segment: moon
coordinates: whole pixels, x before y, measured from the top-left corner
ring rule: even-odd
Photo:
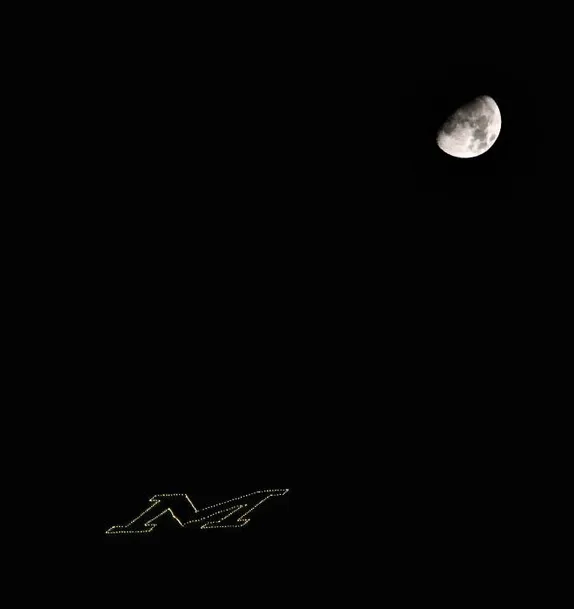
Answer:
[[[442,125],[437,134],[437,143],[440,149],[452,156],[460,158],[471,158],[481,155],[490,149],[496,141],[501,131],[501,114],[499,108],[494,99],[488,96],[480,96],[456,110]]]

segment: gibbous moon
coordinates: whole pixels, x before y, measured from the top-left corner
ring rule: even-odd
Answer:
[[[449,117],[437,133],[437,145],[446,153],[457,158],[470,158],[478,156],[489,150],[498,138],[501,128],[501,113],[494,99],[488,96],[480,96],[460,108]]]

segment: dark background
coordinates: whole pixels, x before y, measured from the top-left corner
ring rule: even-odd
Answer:
[[[162,586],[199,579],[229,598],[262,590],[293,590],[329,575],[323,563],[344,571],[369,545],[385,553],[386,568],[408,574],[415,564],[429,573],[438,547],[450,568],[470,548],[503,562],[519,548],[534,479],[545,475],[539,466],[541,417],[514,397],[519,386],[532,398],[549,390],[542,379],[527,372],[544,331],[531,323],[534,287],[555,283],[540,253],[548,254],[548,227],[558,208],[538,197],[547,169],[541,125],[540,68],[518,52],[507,58],[413,55],[407,41],[394,48],[363,19],[357,27],[333,27],[321,19],[305,33],[277,20],[250,29],[218,16],[199,25],[193,37],[167,29],[125,23],[106,42],[97,63],[101,72],[90,93],[94,134],[89,232],[95,233],[93,253],[81,272],[90,277],[87,295],[93,351],[91,398],[97,406],[100,447],[95,468],[100,482],[102,565],[111,582],[122,584],[125,564],[136,581],[160,568]],[[105,529],[137,514],[153,493],[184,492],[199,503],[273,487],[293,489],[284,500],[271,500],[246,528],[235,531],[159,530],[144,539],[108,539]],[[451,159],[436,147],[435,135],[443,119],[461,99],[490,94],[502,109],[502,133],[494,148],[478,159]],[[217,588],[219,579],[240,587]]]

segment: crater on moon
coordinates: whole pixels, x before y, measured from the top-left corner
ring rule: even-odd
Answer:
[[[495,142],[500,132],[501,126],[501,114],[496,102],[490,96],[480,96],[456,110],[442,125],[437,134],[437,143],[440,148],[449,155],[461,158],[469,158],[481,155],[489,149]]]

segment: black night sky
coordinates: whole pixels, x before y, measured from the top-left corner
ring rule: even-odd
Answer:
[[[502,498],[501,518],[513,538],[500,546],[509,549],[519,536],[512,510],[524,497],[526,474],[515,460],[514,442],[524,451],[526,435],[515,436],[516,404],[511,392],[524,370],[510,353],[526,354],[534,339],[522,331],[530,316],[524,305],[536,276],[540,226],[548,225],[549,215],[537,207],[546,171],[539,81],[542,68],[519,53],[495,59],[485,54],[411,57],[409,44],[384,45],[384,36],[365,27],[338,29],[321,23],[297,35],[279,19],[251,34],[218,16],[187,32],[119,26],[99,76],[106,85],[95,89],[97,204],[92,209],[99,240],[90,264],[96,382],[92,388],[101,422],[100,493],[102,564],[108,581],[122,584],[127,563],[132,581],[161,568],[161,583],[207,577],[214,586],[220,572],[245,596],[262,587],[293,593],[290,582],[322,577],[312,562],[336,562],[339,568],[362,554],[342,552],[343,543],[395,544],[390,561],[399,572],[413,552],[430,560],[431,548],[452,541],[451,559],[469,543],[494,543],[497,517],[488,497]],[[290,488],[288,495],[267,501],[243,529],[216,531],[178,528],[168,517],[149,536],[106,536],[105,530],[137,517],[153,494],[184,493],[202,507],[259,490]],[[437,148],[436,133],[449,112],[478,95],[491,95],[502,110],[502,132],[492,149],[476,159],[453,159]],[[489,518],[469,531],[463,523],[485,506]],[[525,429],[536,420],[524,410],[519,421]],[[502,480],[512,470],[512,486]],[[487,443],[488,458],[478,458]]]

